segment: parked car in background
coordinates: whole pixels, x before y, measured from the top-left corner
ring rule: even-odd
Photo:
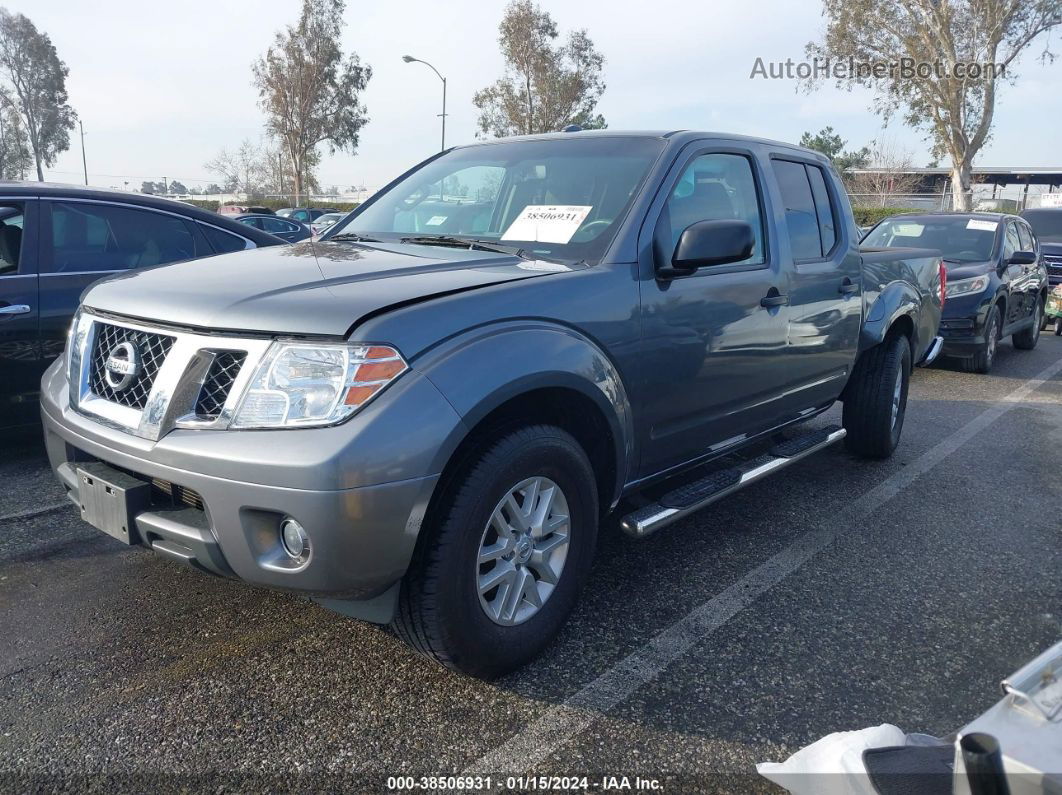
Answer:
[[[217,213],[223,215],[242,215],[247,214],[274,215],[274,211],[268,207],[260,206],[253,206],[235,205],[230,204],[218,206]]]
[[[309,224],[321,216],[327,213],[340,212],[334,208],[311,208],[301,207],[299,208],[285,208],[278,210],[276,214],[282,217],[293,219],[302,223]]]
[[[41,373],[62,350],[79,297],[88,285],[101,278],[141,268],[281,243],[281,239],[193,206],[145,194],[108,191],[82,187],[27,182],[0,184],[0,427],[35,422],[39,416],[37,401]]]
[[[509,138],[450,150],[412,169],[325,233],[323,241],[214,260],[203,280],[192,262],[97,285],[86,294],[66,359],[45,373],[42,404],[49,461],[85,519],[106,533],[202,570],[311,595],[339,612],[394,626],[415,649],[449,666],[479,676],[496,676],[528,661],[549,643],[569,615],[590,572],[601,515],[616,510],[625,494],[639,498],[620,523],[627,533],[641,538],[842,438],[857,456],[885,459],[900,441],[911,369],[937,355],[943,271],[938,252],[921,249],[860,251],[846,191],[829,161],[820,153],[780,143],[708,132],[628,133],[607,131]],[[172,343],[168,352],[128,381],[127,353],[133,345],[156,351]],[[843,399],[842,426],[791,430]],[[461,197],[440,197],[435,185],[458,181],[469,188]]]
[[[1040,246],[1043,261],[1047,269],[1051,285],[1057,285],[1062,284],[1062,208],[1036,208],[1023,211],[1020,216],[1030,224]]]
[[[1011,335],[1015,348],[1029,350],[1037,345],[1049,286],[1047,271],[1039,255],[1036,237],[1026,220],[1018,216],[998,213],[934,213],[930,214],[906,214],[882,220],[864,239],[864,245],[929,247],[941,250],[947,273],[947,296],[940,328],[945,355],[960,358],[967,371],[986,373],[992,368],[999,340]]]
[[[250,214],[232,216],[232,218],[242,224],[256,228],[281,238],[288,243],[292,243],[307,239],[312,236],[310,228],[306,225],[290,219],[272,215]]]
[[[336,212],[332,213],[327,213],[320,216],[310,224],[311,230],[314,235],[319,235],[343,218],[345,214],[341,212]]]

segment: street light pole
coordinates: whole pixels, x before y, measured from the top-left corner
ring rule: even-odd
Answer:
[[[85,152],[85,144],[84,139],[85,133],[83,127],[83,122],[79,119],[80,136],[81,140],[81,146],[83,159],[84,183],[88,187],[87,162]]]
[[[404,55],[402,59],[407,63],[419,62],[425,65],[432,69],[442,82],[442,102],[441,125],[442,129],[441,142],[441,150],[445,150],[445,138],[446,118],[447,114],[446,109],[446,99],[447,79],[431,64],[425,61],[413,57],[409,55]]]

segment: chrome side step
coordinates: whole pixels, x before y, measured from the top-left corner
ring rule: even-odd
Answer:
[[[843,428],[831,426],[824,429],[799,436],[776,445],[766,454],[730,469],[718,471],[666,494],[653,503],[642,507],[623,517],[621,527],[628,535],[639,538],[644,537],[677,521],[712,503],[843,439],[847,434]]]

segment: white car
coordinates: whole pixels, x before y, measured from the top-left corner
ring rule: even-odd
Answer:
[[[345,213],[326,213],[319,217],[310,224],[312,232],[315,236],[321,234],[337,222],[344,217]]]

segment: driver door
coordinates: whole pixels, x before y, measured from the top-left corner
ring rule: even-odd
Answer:
[[[787,276],[768,244],[763,176],[752,151],[696,151],[674,169],[658,216],[651,215],[654,262],[642,269],[641,312],[644,367],[640,377],[640,417],[641,477],[648,477],[700,457],[721,451],[775,425],[785,411],[786,357],[789,308],[786,304]],[[655,265],[669,261],[681,232],[698,220],[743,219],[752,226],[756,243],[751,256],[743,262],[702,268],[690,275],[664,280],[656,277]]]

